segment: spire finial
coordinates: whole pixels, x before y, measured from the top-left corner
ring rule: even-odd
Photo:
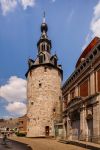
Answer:
[[[43,17],[43,23],[45,23],[45,12],[44,10]]]

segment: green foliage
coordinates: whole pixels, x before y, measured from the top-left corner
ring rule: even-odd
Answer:
[[[16,132],[16,135],[20,137],[25,137],[26,135],[26,133],[24,133]]]

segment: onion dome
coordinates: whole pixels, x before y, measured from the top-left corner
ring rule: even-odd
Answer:
[[[41,32],[45,31],[46,33],[48,31],[48,27],[46,23],[43,22],[41,25]]]

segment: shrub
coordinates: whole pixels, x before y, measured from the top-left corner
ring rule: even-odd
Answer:
[[[15,134],[20,137],[25,137],[26,135],[26,133],[22,133],[18,132]]]

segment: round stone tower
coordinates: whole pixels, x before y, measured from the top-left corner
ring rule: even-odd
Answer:
[[[61,65],[58,65],[57,62],[58,59],[56,54],[52,56],[51,55],[51,42],[48,38],[47,34],[48,28],[47,24],[45,22],[45,15],[41,26],[41,35],[40,39],[37,44],[38,50],[38,54],[36,60],[29,59],[28,63],[29,67],[29,68],[26,74],[27,80],[27,128],[27,137],[37,137],[54,136],[55,134],[55,125],[61,123],[61,118],[62,120],[61,113],[61,104],[62,94],[61,89],[62,73]]]

